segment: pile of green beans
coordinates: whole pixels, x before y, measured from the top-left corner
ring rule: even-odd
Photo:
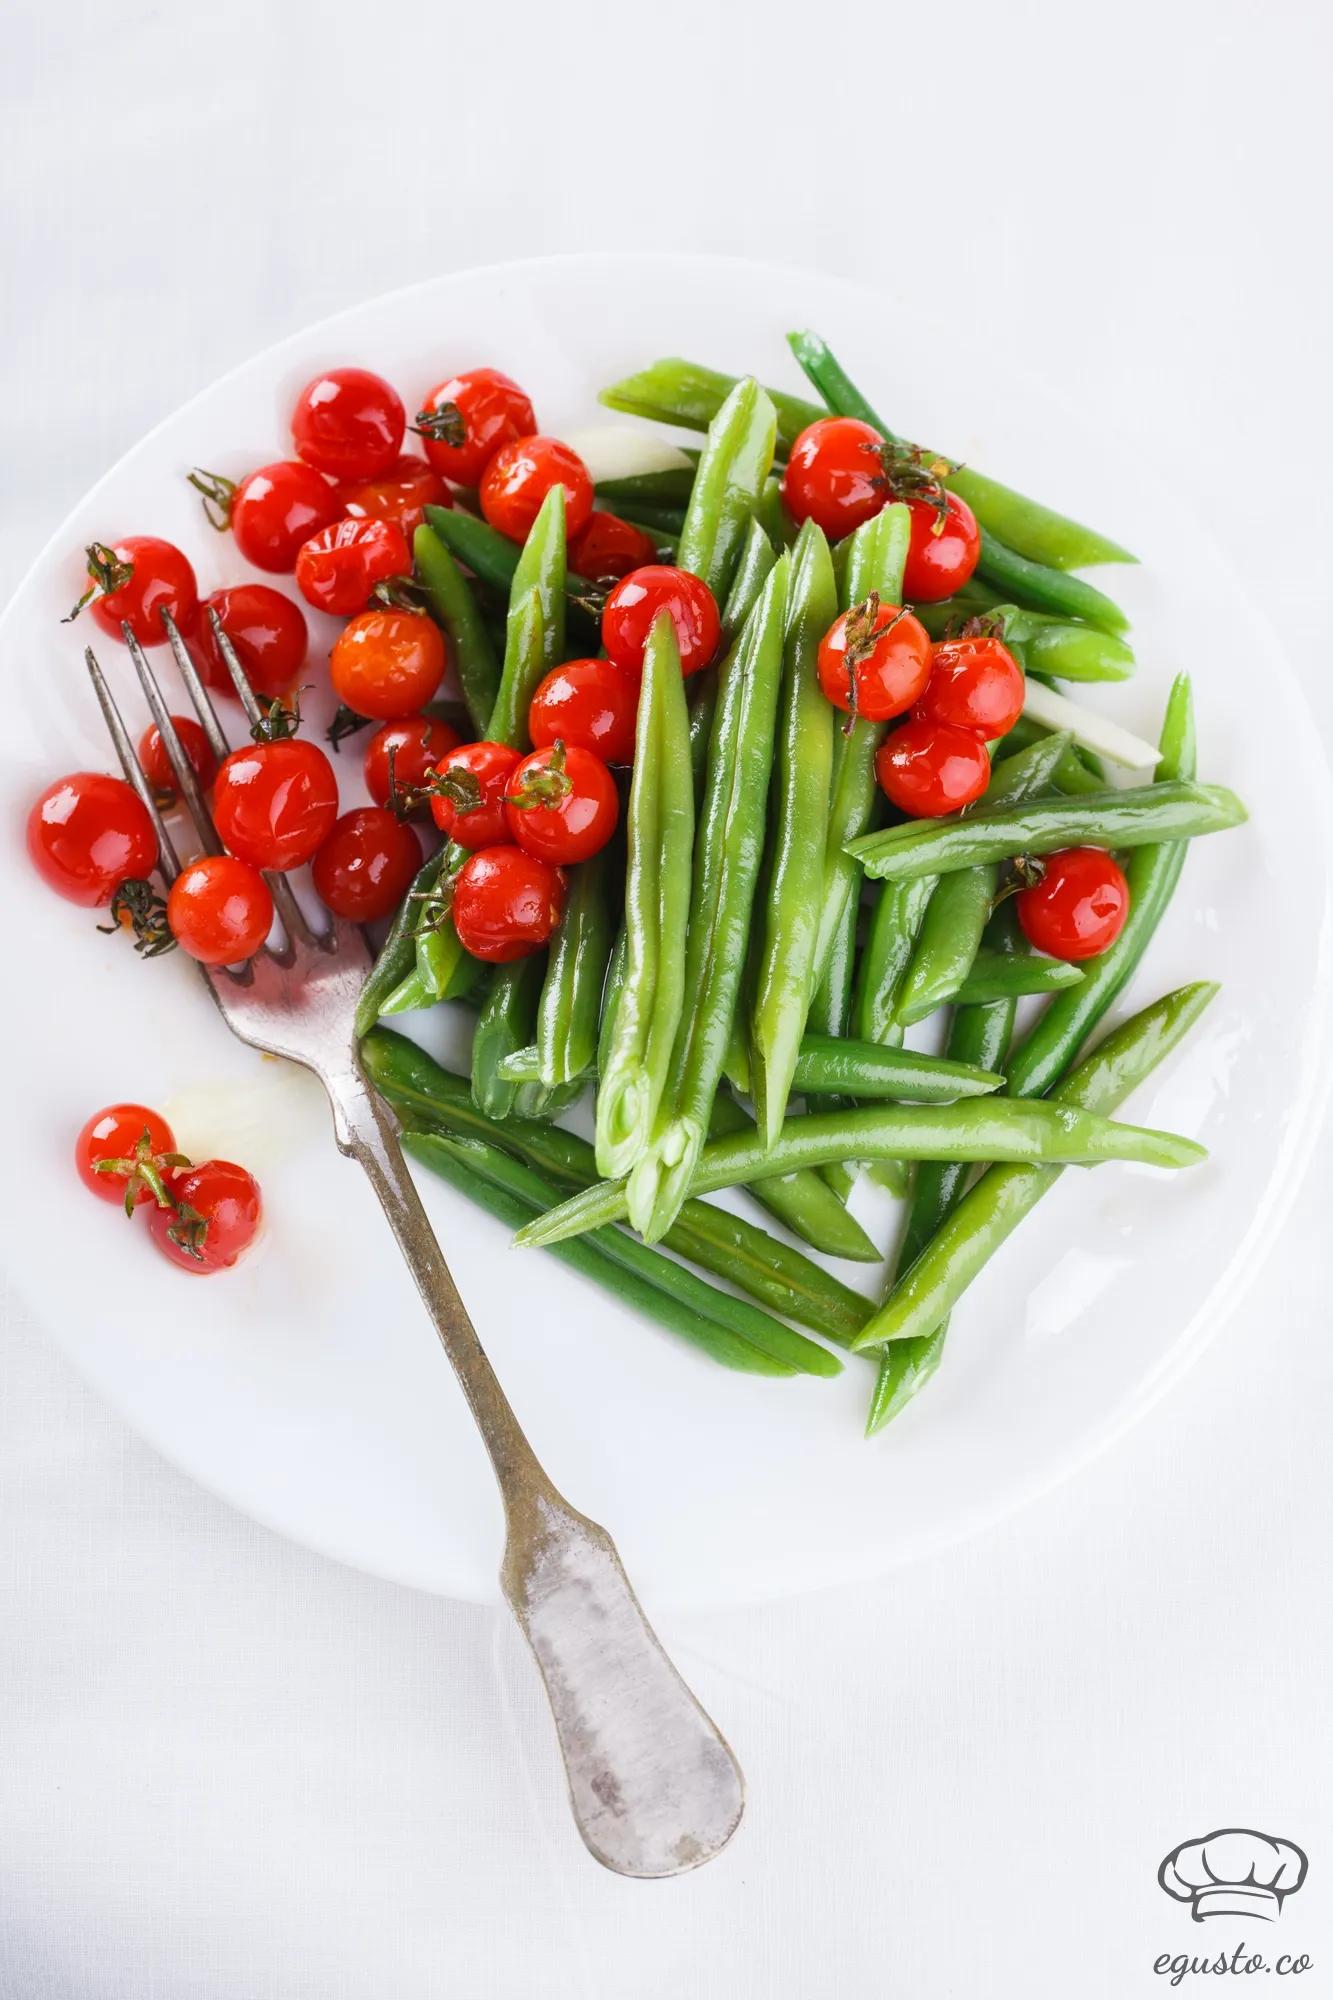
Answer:
[[[1124,1097],[1179,1043],[1216,990],[1198,981],[1145,1008],[1085,1056],[1089,1040],[1138,967],[1195,838],[1242,824],[1245,807],[1226,787],[1199,781],[1189,681],[1172,687],[1152,782],[1114,788],[1087,746],[1144,770],[1151,750],[1046,687],[1124,681],[1136,666],[1122,609],[1075,571],[1134,559],[1107,537],[967,467],[944,474],[981,525],[981,559],[955,599],[915,608],[933,639],[981,629],[1000,635],[1034,685],[1028,709],[998,745],[984,798],[949,818],[906,821],[886,806],[874,770],[886,726],[835,711],[818,683],[819,644],[837,616],[869,598],[900,604],[913,521],[895,500],[833,547],[815,522],[791,521],[778,475],[797,433],[826,413],[857,417],[901,445],[821,338],[802,332],[787,338],[819,402],[677,359],[661,360],[603,392],[610,407],[706,433],[685,463],[598,483],[597,502],[643,527],[711,590],[722,612],[718,667],[684,681],[673,623],[659,616],[646,644],[621,832],[593,859],[567,869],[564,916],[546,952],[488,969],[467,957],[448,916],[453,881],[467,854],[452,843],[424,863],[388,932],[356,1013],[364,1071],[400,1114],[412,1156],[516,1231],[518,1245],[545,1248],[725,1366],[768,1375],[837,1374],[841,1363],[820,1341],[868,1353],[877,1366],[867,1433],[896,1416],[938,1368],[953,1307],[989,1258],[1067,1166],[1126,1161],[1183,1170],[1205,1157],[1192,1140],[1115,1121]],[[599,589],[568,569],[564,488],[551,488],[521,548],[477,517],[474,496],[427,512],[412,545],[419,598],[444,633],[466,716],[478,735],[526,752],[528,708],[541,677],[587,643]],[[1130,912],[1116,943],[1077,965],[1029,949],[1010,898],[1038,857],[1086,844],[1116,852],[1130,885]],[[808,1254],[874,1264],[882,1251],[849,1206],[859,1169],[907,1200],[901,1242],[877,1303]],[[468,1082],[377,1021],[459,999],[476,1008]],[[943,1055],[905,1049],[904,1033],[943,1013]],[[743,1193],[773,1220],[766,1227],[702,1198],[725,1188]],[[553,1121],[593,1089],[592,1140]]]

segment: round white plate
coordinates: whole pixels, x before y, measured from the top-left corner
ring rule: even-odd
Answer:
[[[265,354],[214,386],[143,441],[82,502],[38,561],[2,624],[8,691],[0,781],[9,851],[9,972],[0,999],[15,1132],[3,1221],[6,1267],[77,1365],[163,1454],[255,1517],[311,1547],[388,1578],[477,1600],[494,1596],[501,1521],[484,1455],[367,1185],[337,1154],[317,1084],[232,1042],[180,957],[147,964],[41,888],[20,853],[25,807],[49,778],[80,765],[114,768],[80,661],[91,640],[138,720],[122,647],[60,619],[80,590],[82,545],[133,531],[161,533],[189,549],[205,589],[247,573],[230,540],[209,530],[183,475],[195,463],[233,474],[285,452],[284,416],[300,383],[321,366],[358,361],[386,372],[409,400],[447,370],[492,361],[525,382],[549,431],[597,422],[596,387],[662,353],[680,353],[800,389],[783,331],[817,325],[893,423],[1101,526],[1140,552],[1144,566],[1103,573],[1133,614],[1141,673],[1104,706],[1151,736],[1171,674],[1195,670],[1205,775],[1234,784],[1252,808],[1249,828],[1195,845],[1175,904],[1119,1014],[1189,978],[1219,978],[1224,990],[1191,1040],[1136,1098],[1128,1116],[1198,1135],[1212,1150],[1207,1166],[1173,1177],[1124,1167],[1071,1175],[995,1261],[956,1316],[943,1369],[926,1394],[872,1444],[860,1437],[871,1368],[853,1358],[839,1382],[754,1380],[722,1371],[539,1254],[510,1251],[503,1229],[436,1183],[423,1190],[465,1297],[539,1454],[570,1497],[609,1526],[649,1603],[730,1603],[868,1576],[992,1521],[1082,1463],[1142,1413],[1210,1337],[1254,1274],[1309,1147],[1327,1076],[1328,898],[1327,780],[1310,717],[1268,633],[1198,530],[1107,451],[1095,428],[877,295],[821,277],[703,258],[582,257],[503,266],[445,277],[347,312]],[[261,1175],[269,1207],[266,1241],[236,1272],[201,1284],[164,1265],[114,1208],[89,1203],[70,1169],[72,1135],[91,1108],[131,1097],[167,1108],[188,1151],[238,1156]],[[454,1031],[440,1010],[419,1032],[441,1049]],[[349,798],[360,798],[356,742],[341,757]],[[864,1193],[860,1213],[886,1232],[890,1212]],[[843,1274],[871,1291],[879,1273],[849,1266]]]

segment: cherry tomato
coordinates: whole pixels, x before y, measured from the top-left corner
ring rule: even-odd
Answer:
[[[905,813],[917,817],[936,817],[961,809],[981,796],[990,780],[990,762],[982,740],[972,731],[924,720],[910,720],[885,738],[876,756],[876,772],[880,786],[892,803]]]
[[[1019,891],[1015,899],[1017,917],[1024,934],[1035,949],[1062,960],[1080,962],[1104,951],[1118,939],[1130,910],[1130,892],[1125,875],[1109,852],[1089,846],[1056,852],[1040,860],[1041,879]]]
[[[980,531],[973,512],[959,496],[946,491],[943,517],[936,506],[925,500],[906,501],[911,519],[909,548],[904,569],[903,594],[908,601],[927,603],[945,600],[967,583],[976,569],[981,547]]]
[[[421,714],[385,723],[371,738],[365,753],[364,774],[367,788],[376,805],[388,805],[392,780],[400,794],[421,788],[431,770],[449,751],[459,746],[463,739],[444,721]]]
[[[148,1221],[154,1242],[168,1259],[190,1273],[205,1275],[233,1266],[257,1234],[263,1214],[260,1184],[243,1168],[227,1161],[211,1160],[174,1173],[167,1185],[176,1207],[166,1210],[155,1206]]]
[[[75,1144],[75,1164],[80,1180],[97,1198],[131,1209],[156,1199],[153,1184],[180,1162],[174,1135],[165,1119],[150,1108],[134,1103],[117,1103],[95,1113],[83,1124]]]
[[[551,670],[538,685],[529,708],[528,731],[534,746],[543,749],[562,739],[567,746],[588,750],[608,764],[626,765],[633,761],[638,697],[638,680],[607,659],[572,660]]]
[[[568,555],[570,571],[587,579],[622,578],[634,569],[655,564],[657,548],[650,535],[613,514],[594,509],[578,534],[569,540]]]
[[[26,835],[28,854],[48,887],[67,900],[89,908],[107,904],[122,881],[149,876],[157,860],[157,840],[148,811],[125,781],[98,773],[78,772],[56,781],[43,792],[29,812]]]
[[[451,750],[436,766],[437,782],[430,801],[432,815],[439,830],[456,843],[473,851],[509,841],[504,803],[509,777],[521,760],[520,753],[504,745],[484,740]]]
[[[602,615],[601,634],[607,653],[617,666],[637,677],[642,671],[644,651],[650,631],[659,612],[666,610],[674,627],[684,677],[707,667],[716,653],[721,631],[719,610],[708,585],[691,573],[674,567],[653,564],[631,572],[610,592]]]
[[[161,802],[169,803],[177,797],[177,782],[157,725],[153,724],[143,733],[138,746],[138,757],[146,778]],[[192,717],[172,716],[171,720],[201,789],[207,789],[216,773],[216,759],[202,728]]]
[[[601,850],[612,836],[619,816],[619,799],[615,783],[604,761],[585,749],[558,745],[534,751],[513,770],[505,795],[505,811],[510,837],[529,853],[559,865],[584,861]]]
[[[440,630],[426,613],[393,609],[363,611],[346,626],[335,642],[330,655],[330,676],[339,700],[357,713],[378,721],[394,720],[414,713],[433,697],[443,677],[447,662],[447,648]]]
[[[168,642],[161,613],[168,613],[182,633],[192,628],[198,610],[198,591],[194,569],[183,552],[169,542],[153,536],[130,536],[111,544],[95,544],[90,548],[88,574],[94,593],[90,601],[94,619],[112,638],[123,639],[122,624],[127,622],[137,643],[145,647]]]
[[[357,483],[342,483],[335,490],[344,515],[358,519],[375,519],[394,523],[408,539],[422,523],[426,504],[450,508],[453,504],[452,495],[444,480],[423,458],[403,454],[378,479]]]
[[[354,809],[339,818],[312,861],[312,880],[321,899],[334,915],[355,922],[370,922],[390,914],[399,905],[422,861],[421,845],[415,832],[386,807],[373,806]]]
[[[274,907],[270,889],[255,866],[229,855],[205,855],[184,867],[171,886],[167,901],[167,922],[181,949],[204,965],[233,965],[251,957],[265,941],[273,922]]]
[[[592,512],[593,484],[583,461],[568,446],[550,437],[528,435],[503,446],[490,461],[482,477],[479,492],[480,510],[490,525],[514,541],[524,542],[551,487],[562,484],[566,495],[566,537],[578,536]]]
[[[830,417],[813,421],[793,442],[782,484],[782,497],[788,511],[798,525],[811,517],[831,540],[840,539],[881,511],[889,498],[878,453],[883,440],[880,433],[862,420],[846,417]]]
[[[321,473],[340,479],[372,480],[386,472],[400,452],[405,426],[405,411],[401,400],[389,383],[366,369],[351,367],[329,370],[310,381],[299,395],[292,417],[292,434],[298,457]]]
[[[314,608],[348,618],[366,609],[377,583],[411,572],[412,557],[405,535],[395,523],[373,519],[346,517],[323,529],[303,544],[296,558],[295,578],[299,591]]]
[[[208,615],[215,611],[256,695],[275,698],[288,692],[296,681],[308,655],[308,629],[303,612],[293,601],[269,585],[247,583],[223,588],[204,600],[194,645],[202,677],[208,685],[229,693],[235,692]]]
[[[1023,675],[1009,650],[996,637],[976,636],[942,642],[933,647],[930,678],[914,712],[917,717],[973,730],[988,741],[1003,736],[1013,727],[1023,710],[1025,687]]]
[[[506,963],[530,954],[545,945],[559,923],[565,895],[565,879],[559,867],[514,845],[496,845],[468,857],[455,880],[452,915],[459,940],[470,954],[489,963]]]
[[[931,642],[924,628],[911,613],[892,605],[876,603],[872,615],[869,599],[840,616],[821,640],[817,658],[818,677],[825,696],[843,712],[853,712],[871,721],[885,721],[907,710],[925,691],[931,672]]]
[[[493,368],[483,367],[446,379],[430,391],[417,418],[427,459],[438,472],[458,486],[477,488],[490,459],[503,446],[536,433],[537,425],[531,401],[510,377]]]
[[[330,761],[321,748],[296,737],[246,746],[230,754],[221,767],[214,788],[213,813],[219,835],[232,853],[255,868],[288,871],[309,861],[328,835],[337,816],[337,784]]]
[[[332,487],[312,468],[297,460],[278,461],[257,469],[240,482],[230,500],[230,524],[240,553],[257,568],[269,572],[291,572],[302,547],[310,537],[340,518],[342,511]]]

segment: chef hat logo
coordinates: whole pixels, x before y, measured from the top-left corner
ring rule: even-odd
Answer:
[[[1246,1829],[1223,1829],[1180,1845],[1163,1859],[1157,1877],[1162,1888],[1176,1900],[1191,1903],[1194,1922],[1218,1916],[1237,1916],[1275,1922],[1280,1913],[1284,1897],[1300,1889],[1307,1869],[1307,1856],[1291,1842]]]

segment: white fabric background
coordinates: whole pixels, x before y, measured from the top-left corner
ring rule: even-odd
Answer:
[[[874,1587],[729,1617],[666,1621],[663,1635],[738,1747],[752,1787],[746,1828],[718,1864],[673,1885],[624,1884],[586,1861],[568,1824],[545,1714],[516,1638],[501,1617],[376,1584],[282,1543],[197,1490],[126,1432],[12,1303],[0,1318],[0,1985],[2,2000],[670,2000],[1121,1999],[1167,1989],[1152,1960],[1207,1941],[1154,1886],[1166,1849],[1222,1823],[1267,1827],[1310,1851],[1311,1880],[1283,1917],[1280,1943],[1314,1960],[1297,1993],[1333,1993],[1330,1527],[1329,1165],[1322,1161],[1248,1303],[1179,1390],[1110,1456],[1004,1528]],[[542,7],[215,1],[204,7],[23,0],[8,12],[0,96],[7,306],[0,582],[9,587],[78,493],[147,426],[225,367],[326,311],[426,272],[504,256],[614,245],[699,246],[918,281],[1165,469],[1264,599],[1330,728],[1327,240],[1329,15],[1321,0],[1125,0],[1112,11],[1034,0],[927,7]]]

